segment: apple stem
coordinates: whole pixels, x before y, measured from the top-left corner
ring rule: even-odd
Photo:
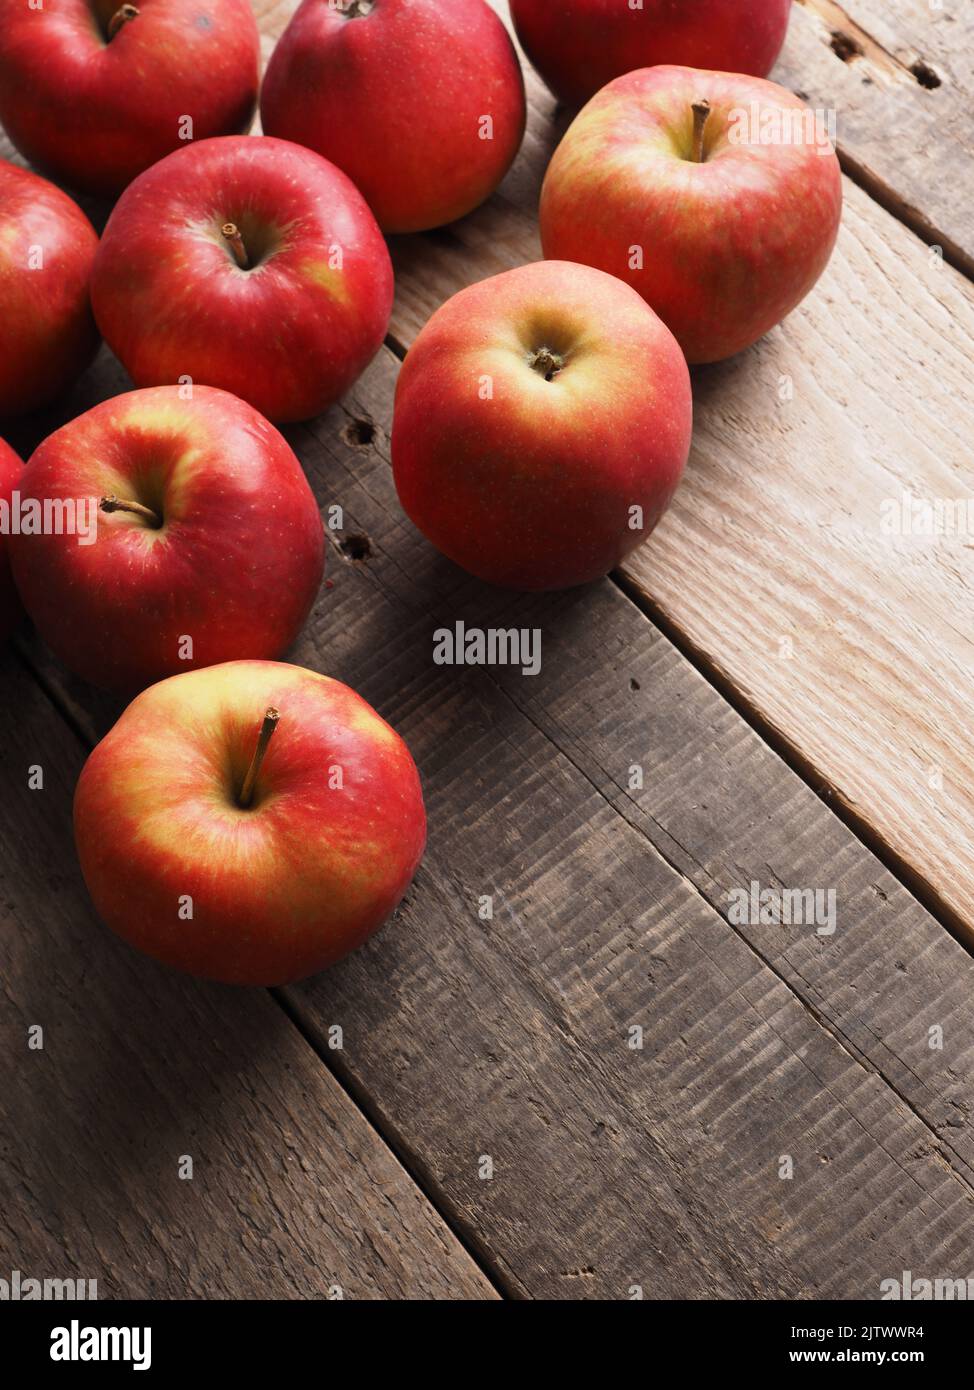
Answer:
[[[252,801],[256,779],[268,747],[280,717],[278,710],[272,707],[266,710],[262,723],[255,750],[240,792],[239,803],[243,808],[249,808]]]
[[[564,359],[546,347],[542,347],[535,352],[529,360],[529,365],[547,381],[551,381],[564,365]]]
[[[125,499],[121,499],[114,495],[101,498],[100,509],[108,514],[118,511],[129,513],[143,517],[156,529],[161,528],[163,519],[153,510],[137,502]]]
[[[126,2],[112,16],[108,25],[107,36],[110,42],[124,25],[140,15],[138,8],[132,4]]]
[[[226,222],[221,229],[222,234],[229,246],[238,267],[245,270],[250,268],[249,256],[237,225],[231,222]]]
[[[711,109],[709,102],[705,100],[699,100],[692,103],[693,121],[693,143],[692,160],[697,163],[704,162],[704,135],[707,122]]]

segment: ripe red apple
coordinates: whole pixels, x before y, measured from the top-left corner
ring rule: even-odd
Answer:
[[[642,0],[637,8],[626,0],[575,0],[557,5],[550,0],[509,0],[516,33],[528,57],[553,92],[568,105],[580,106],[611,79],[631,70],[663,64],[675,64],[762,76],[769,74],[784,42],[792,0],[667,0]]]
[[[186,146],[147,170],[123,193],[105,229],[92,274],[92,304],[101,331],[138,386],[174,383],[186,378],[230,390],[276,422],[305,419],[324,411],[354,382],[381,345],[392,309],[393,275],[387,248],[368,206],[348,178],[319,155],[289,142],[263,137],[223,137]]]
[[[220,390],[196,386],[187,400],[183,388],[163,387],[124,394],[101,403],[54,433],[33,453],[19,483],[24,515],[23,530],[10,536],[12,565],[20,594],[40,633],[68,668],[101,687],[128,691],[189,668],[240,658],[278,657],[296,637],[319,589],[323,567],[323,531],[319,510],[297,458],[279,432],[246,403]],[[27,503],[34,498],[50,517],[42,534],[27,532]],[[53,533],[60,515],[61,534]]]
[[[67,195],[39,176],[0,159],[0,417],[22,413],[49,402],[73,382],[93,357],[98,341],[89,301],[89,277],[99,239],[87,217]]]
[[[259,75],[259,35],[248,0],[138,0],[138,5],[115,0],[45,0],[43,5],[25,0],[0,0],[0,119],[14,145],[32,161],[79,189],[114,195],[143,170],[189,140],[247,130],[255,111]]]
[[[345,685],[310,670],[271,662],[235,662],[170,678],[139,695],[88,759],[77,787],[74,811],[76,843],[86,884],[100,916],[119,936],[158,960],[194,975],[234,984],[277,986],[316,973],[359,946],[382,924],[401,900],[422,858],[427,827],[418,772],[404,742],[364,700]]]
[[[427,538],[451,559],[483,580],[527,590],[568,587],[603,576],[652,531],[673,494],[688,455],[691,430],[691,394],[687,366],[672,335],[633,291],[617,279],[578,264],[545,262],[527,265],[473,285],[454,296],[433,315],[409,350],[397,384],[392,442],[395,483],[405,511]]]
[[[304,0],[271,56],[260,96],[263,130],[308,146],[340,166],[362,191],[385,232],[409,232],[432,228],[459,218],[483,202],[498,185],[517,154],[526,124],[523,76],[504,24],[482,0],[346,0],[341,9],[333,0]]]
[[[6,639],[15,629],[24,615],[11,574],[8,551],[7,528],[0,528],[0,640]],[[18,486],[23,467],[22,460],[6,442],[0,439],[0,503],[9,506],[13,490]]]
[[[548,167],[541,194],[540,225],[545,257],[581,261],[623,278],[640,293],[673,332],[691,363],[718,361],[742,350],[771,329],[805,297],[827,265],[839,227],[842,197],[840,166],[825,129],[805,103],[774,83],[741,75],[662,66],[618,77],[594,97],[572,123]]]

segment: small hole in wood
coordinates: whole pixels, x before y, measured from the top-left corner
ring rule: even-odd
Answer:
[[[371,445],[375,437],[376,430],[372,420],[355,418],[348,423],[343,432],[346,442],[355,447],[367,448]]]
[[[832,32],[830,43],[833,52],[844,62],[849,63],[854,59],[862,56],[864,51],[856,39],[841,31],[837,30]]]
[[[371,557],[372,551],[370,540],[366,533],[351,533],[341,539],[339,544],[342,552],[347,558],[353,561],[363,561]]]
[[[641,689],[639,681],[634,678],[630,678],[629,683],[629,687],[631,691],[637,691]]]
[[[922,60],[918,60],[909,67],[911,72],[919,84],[926,89],[933,90],[941,86],[941,80],[931,67]]]

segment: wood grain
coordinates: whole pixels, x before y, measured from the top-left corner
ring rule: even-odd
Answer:
[[[963,0],[941,0],[937,4],[900,0],[796,0],[784,51],[771,77],[805,96],[813,106],[836,111],[841,156],[846,169],[879,201],[930,243],[941,245],[949,258],[969,275],[974,274],[974,125],[971,114],[974,97],[974,8]]]
[[[203,985],[156,968],[116,941],[92,915],[76,865],[71,828],[71,794],[86,751],[11,654],[0,657],[0,708],[16,714],[16,735],[0,747],[0,1273],[96,1281],[101,1298],[494,1298],[495,1291],[372,1128],[268,994]],[[27,786],[30,767],[43,769],[42,789]],[[43,1048],[29,1047],[30,1029],[43,1029]],[[186,1156],[193,1160],[192,1178],[178,1175]]]

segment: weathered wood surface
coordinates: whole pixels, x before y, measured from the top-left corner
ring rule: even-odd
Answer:
[[[845,166],[877,199],[970,274],[974,272],[974,7],[966,0],[826,0],[797,0],[793,7],[788,39],[772,77],[806,97],[813,106],[836,111],[840,150]]]
[[[351,682],[405,734],[423,772],[430,813],[430,853],[397,921],[356,957],[286,996],[311,1037],[507,1291],[545,1297],[624,1297],[633,1283],[655,1296],[874,1296],[889,1270],[962,1267],[974,1232],[974,1160],[967,1121],[974,1057],[974,964],[609,581],[576,594],[520,598],[476,584],[436,556],[401,516],[388,467],[388,434],[396,361],[385,351],[339,409],[310,427],[289,430],[322,505],[341,504],[345,528],[330,551],[330,581],[292,658]],[[433,630],[455,622],[541,627],[545,653],[539,677],[433,665]],[[756,879],[767,885],[834,888],[839,908],[835,937],[817,937],[813,929],[727,924],[727,892]],[[28,656],[90,739],[107,727],[115,708],[60,671],[34,642]],[[345,1051],[332,1054],[324,1041],[332,1024],[344,1028]],[[644,790],[628,789],[631,765],[644,767]],[[944,1026],[944,1050],[930,1049],[929,1027]],[[779,1158],[792,1155],[796,1177],[778,1178]],[[631,1026],[644,1028],[642,1051],[628,1047]],[[481,895],[493,898],[492,919],[478,917]],[[494,1159],[495,1177],[480,1177],[482,1155]]]
[[[656,534],[621,570],[629,590],[782,747],[814,783],[827,785],[849,818],[953,928],[974,941],[974,785],[968,775],[974,648],[962,618],[974,602],[974,559],[970,530],[939,540],[884,534],[884,508],[911,497],[967,505],[974,410],[970,363],[974,340],[974,288],[846,178],[843,228],[829,269],[805,303],[754,348],[727,363],[694,371],[695,436],[685,481]],[[522,158],[498,194],[472,216],[438,233],[395,240],[397,293],[392,332],[405,349],[437,306],[467,283],[541,256],[534,216],[541,177],[566,120],[535,77],[528,73],[531,114]]]
[[[17,725],[0,746],[0,1270],[37,1278],[97,1279],[99,1297],[200,1298],[492,1298],[495,1291],[374,1130],[269,995],[198,984],[157,969],[107,934],[88,905],[73,851],[70,802],[85,750],[11,652],[0,657],[0,706]],[[43,789],[28,789],[28,768],[43,768]],[[30,1029],[43,1028],[43,1048],[29,1047]],[[193,1159],[193,1178],[179,1178],[183,1156]]]

